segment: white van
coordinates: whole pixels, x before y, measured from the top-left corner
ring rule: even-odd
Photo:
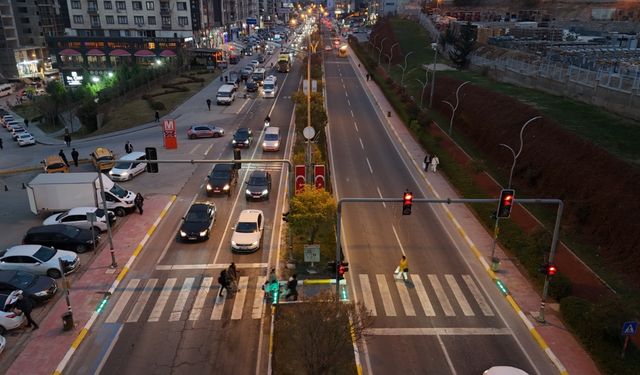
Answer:
[[[277,79],[275,76],[271,75],[266,78],[263,82],[263,94],[264,98],[275,98],[277,90]]]
[[[147,163],[145,162],[146,156],[144,152],[132,152],[122,157],[115,165],[109,172],[109,177],[115,181],[125,181],[133,179],[137,175],[145,171]]]
[[[280,129],[277,127],[269,127],[265,129],[264,139],[262,145],[263,151],[279,151],[280,139]]]
[[[223,84],[218,90],[216,95],[217,105],[225,104],[227,105],[231,105],[235,99],[236,95],[236,87],[232,84]]]

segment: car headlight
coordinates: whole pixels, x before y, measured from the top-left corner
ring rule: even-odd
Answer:
[[[236,144],[237,142],[234,138],[232,141],[232,144]]]
[[[212,190],[212,186],[208,183],[206,186],[207,191],[208,190]]]
[[[224,191],[225,189],[225,191],[230,189],[230,185],[229,184],[225,184],[223,188]]]
[[[249,144],[249,140],[245,140],[244,142],[245,144]]]
[[[231,243],[231,245],[235,247],[237,244],[236,242],[232,240]]]
[[[201,231],[199,234],[200,237],[205,237],[207,234],[208,230],[203,230],[205,231]]]
[[[253,247],[258,246],[258,241],[254,241],[251,245]]]
[[[279,142],[275,142],[274,145],[274,147],[279,147]]]
[[[265,147],[267,147],[267,143],[265,142],[263,142],[262,146]]]
[[[48,291],[42,291],[34,293],[35,296],[42,297],[47,295],[48,293]]]
[[[246,189],[245,194],[247,195],[251,195],[252,194],[250,190],[248,189]]]
[[[187,236],[186,232],[183,231],[183,230],[179,230],[181,231],[179,232],[181,237],[185,237]]]
[[[262,195],[267,195],[269,193],[268,189],[265,189],[262,191]]]
[[[126,172],[122,172],[121,175],[124,176],[128,176],[129,174],[129,173],[125,171]]]

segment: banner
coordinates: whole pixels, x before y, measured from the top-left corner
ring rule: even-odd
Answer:
[[[176,149],[177,145],[176,124],[175,119],[163,119],[163,135],[164,147],[167,149]]]
[[[325,187],[325,166],[323,165],[315,165],[314,170],[314,186],[318,189],[324,189]]]
[[[295,168],[295,192],[298,193],[303,190],[305,183],[306,185],[306,166],[304,165],[296,165]]]

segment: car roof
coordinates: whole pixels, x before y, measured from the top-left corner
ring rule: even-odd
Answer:
[[[249,209],[245,210],[244,210],[240,213],[238,221],[253,221],[257,219],[258,215],[262,215],[263,213],[261,210]]]
[[[102,147],[97,147],[94,152],[94,153],[97,157],[108,156],[113,156],[113,154],[108,148]]]
[[[59,155],[52,155],[45,158],[45,164],[49,165],[50,164],[61,163],[65,163]]]
[[[99,208],[95,207],[77,207],[70,209],[68,212],[69,215],[83,215],[87,213],[88,212],[94,212]]]
[[[120,160],[131,161],[135,160],[142,156],[143,156],[147,155],[143,152],[135,152],[135,151],[121,157]]]
[[[212,203],[206,202],[194,202],[189,209],[189,211],[196,211],[205,210],[213,206],[214,207],[215,207]]]
[[[32,255],[43,246],[41,245],[17,245],[6,249],[3,253],[0,253],[0,256],[21,255]]]
[[[47,225],[37,226],[30,228],[27,232],[27,234],[38,233],[42,233],[61,232],[68,228],[80,229],[70,225],[64,224],[54,224],[52,225]]]

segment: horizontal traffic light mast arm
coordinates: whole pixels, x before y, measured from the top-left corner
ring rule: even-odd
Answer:
[[[162,164],[166,163],[169,164],[173,163],[184,164],[221,164],[244,163],[287,163],[291,168],[292,164],[291,161],[287,159],[241,159],[237,160],[231,159],[207,160],[208,159],[194,160],[185,160],[181,159],[171,160],[162,160],[159,159],[155,160],[145,160],[141,162],[152,164]],[[107,164],[111,164],[117,162],[131,163],[131,160],[119,159],[114,160],[106,161],[98,161],[98,165]]]
[[[426,203],[443,204],[474,203],[496,203],[500,201],[500,198],[478,199],[439,199],[417,198],[413,197],[412,201],[413,203],[420,202]],[[404,202],[404,198],[342,198],[338,200],[338,210],[340,210],[342,204],[351,202],[366,203],[395,202]],[[519,203],[524,203],[531,204],[535,203],[540,204],[562,204],[562,200],[558,199],[550,199],[520,198],[512,200],[514,204]]]

